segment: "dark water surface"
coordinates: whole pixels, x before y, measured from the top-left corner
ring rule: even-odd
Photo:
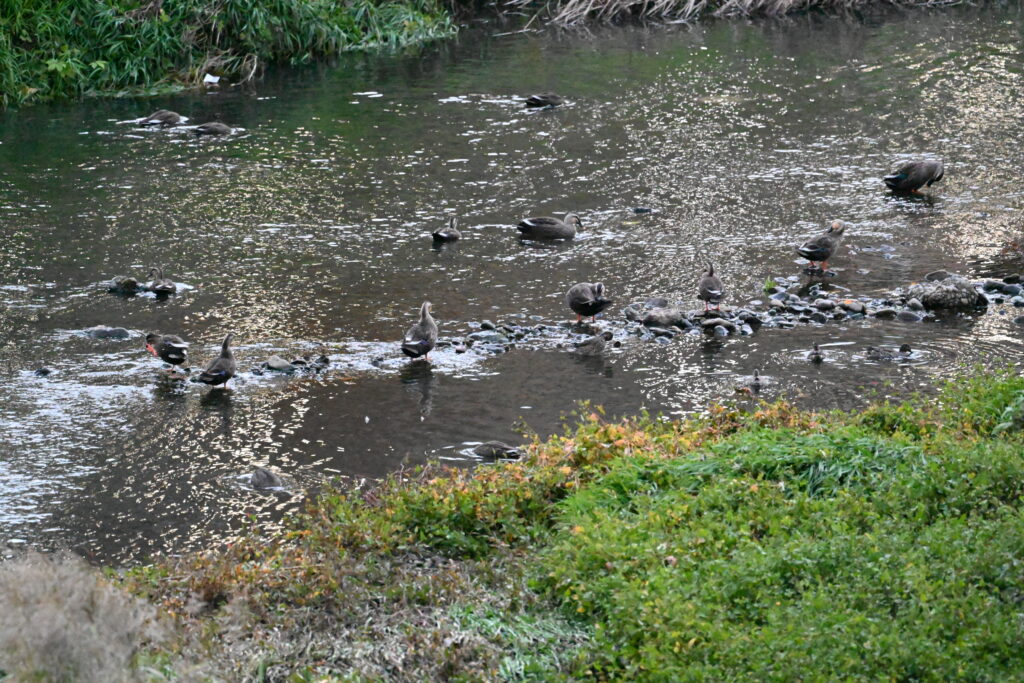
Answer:
[[[735,305],[761,298],[765,278],[800,274],[794,246],[836,217],[851,223],[831,284],[856,296],[879,296],[940,266],[975,277],[1024,270],[1002,250],[1023,202],[1022,9],[989,4],[982,8],[893,13],[866,19],[802,17],[776,22],[711,22],[695,27],[639,27],[497,36],[503,27],[487,26],[409,56],[348,56],[334,65],[275,71],[255,86],[149,100],[94,100],[0,113],[0,542],[69,545],[102,562],[120,562],[210,545],[236,534],[250,515],[271,526],[328,476],[358,482],[436,457],[469,463],[467,442],[516,438],[516,421],[549,435],[579,399],[589,399],[620,415],[647,409],[680,415],[724,396],[756,368],[775,381],[769,396],[787,395],[808,406],[855,408],[873,391],[896,394],[920,388],[979,360],[1016,362],[1024,353],[1012,307],[929,324],[868,320],[770,330],[720,341],[686,335],[665,345],[629,339],[601,359],[579,360],[557,346],[569,333],[558,331],[496,356],[438,349],[432,366],[405,363],[396,344],[424,299],[432,300],[443,339],[461,338],[480,320],[557,323],[570,319],[561,297],[571,283],[602,280],[619,303],[660,295],[692,301],[702,261],[715,259]],[[158,380],[160,364],[143,350],[142,334],[150,330],[179,333],[194,344],[192,366],[205,364],[226,332],[234,330],[241,373],[232,392]],[[947,177],[925,200],[886,195],[879,178],[893,159],[920,152],[945,158]],[[571,211],[581,214],[586,231],[572,243],[551,247],[518,241],[513,224],[523,216]],[[124,122],[159,108],[178,110],[196,123],[216,118],[244,129],[226,140],[197,140],[176,131],[142,130]],[[100,284],[118,273],[144,277],[151,264],[187,286],[169,300],[109,295]],[[332,356],[331,370],[318,378],[273,378],[248,372],[271,354],[321,353]],[[234,479],[261,464],[289,475],[293,492],[256,493]],[[862,358],[864,345],[904,343],[919,351],[912,364],[875,364]],[[518,97],[543,89],[563,93],[572,103],[556,111],[526,112]],[[466,237],[452,248],[432,250],[429,231],[460,215]],[[97,324],[127,327],[134,335],[126,341],[90,340],[79,331]],[[825,346],[830,361],[814,367],[803,356],[815,341]],[[46,379],[31,373],[42,365],[54,370]]]

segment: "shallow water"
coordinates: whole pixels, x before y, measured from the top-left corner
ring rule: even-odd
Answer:
[[[496,36],[510,27],[482,22],[453,41],[398,56],[348,56],[331,65],[276,70],[256,85],[149,100],[95,100],[0,113],[0,540],[74,549],[102,562],[123,562],[227,541],[250,521],[272,527],[327,477],[357,484],[432,458],[470,464],[469,445],[492,439],[516,441],[520,423],[545,436],[584,398],[620,415],[647,409],[680,415],[727,396],[757,368],[770,380],[767,396],[790,396],[806,406],[851,408],[876,395],[914,391],[977,361],[1019,361],[1024,349],[1009,306],[929,324],[868,320],[774,329],[723,340],[686,336],[665,345],[628,338],[600,359],[578,359],[565,351],[563,292],[574,282],[602,280],[620,304],[659,295],[695,302],[695,279],[708,258],[718,264],[733,305],[761,298],[764,279],[801,273],[794,246],[838,217],[851,223],[830,284],[855,296],[879,296],[940,266],[976,278],[1024,270],[1002,247],[1018,225],[1024,152],[1020,7],[986,7],[892,13],[862,18],[798,17],[782,21],[710,22],[697,26],[602,28],[589,33],[551,32]],[[554,326],[503,355],[437,349],[433,365],[406,363],[396,345],[424,298],[432,301],[443,339],[462,339],[480,319]],[[144,352],[142,334],[157,329],[192,341],[192,366],[205,364],[227,331],[234,331],[241,374],[230,392],[158,378],[160,363]],[[923,153],[945,158],[947,177],[922,200],[886,194],[879,179],[892,159]],[[571,244],[541,245],[518,240],[513,225],[521,216],[571,211],[581,214],[586,231]],[[197,140],[181,131],[138,129],[129,121],[159,107],[180,111],[196,123],[217,118],[241,128],[227,140]],[[109,295],[101,284],[119,273],[144,277],[153,264],[187,287],[168,300]],[[272,354],[328,353],[332,368],[318,377],[259,377],[249,371]],[[237,478],[260,465],[288,475],[290,491],[255,492]],[[911,363],[874,363],[863,358],[864,346],[905,342],[917,349]],[[553,111],[525,111],[519,96],[548,89],[564,94],[571,104]],[[454,213],[462,219],[463,241],[434,250],[429,234]],[[79,331],[98,324],[127,327],[134,335],[123,341],[89,339]],[[805,353],[817,341],[830,355],[820,367],[806,362]]]

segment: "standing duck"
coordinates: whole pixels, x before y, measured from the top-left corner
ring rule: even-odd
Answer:
[[[434,347],[437,341],[438,331],[436,323],[430,314],[431,302],[422,302],[419,321],[408,329],[401,345],[402,352],[413,359],[423,357],[429,361],[429,353]]]
[[[432,233],[433,240],[436,242],[452,242],[461,238],[461,234],[457,227],[458,221],[457,217],[453,216],[449,218],[448,227],[437,230]]]
[[[824,273],[827,269],[827,262],[834,254],[841,242],[846,226],[842,221],[835,220],[824,233],[807,241],[796,250],[799,254],[811,262],[810,268],[814,268],[817,261],[821,264],[819,268]]]
[[[577,314],[577,323],[581,322],[583,316],[590,316],[595,320],[597,315],[613,303],[613,300],[605,298],[605,288],[602,282],[596,283],[579,283],[571,287],[565,295],[565,303],[571,310]]]
[[[182,118],[178,113],[162,109],[154,112],[147,117],[139,121],[139,124],[145,126],[157,125],[164,126],[173,126],[181,123]]]
[[[182,365],[187,359],[187,354],[189,343],[175,335],[160,335],[156,333],[147,333],[146,338],[146,348],[153,356],[157,357],[172,366]]]
[[[220,354],[209,363],[206,368],[198,377],[198,381],[214,386],[225,384],[236,374],[236,363],[229,345],[233,337],[233,333],[229,333],[223,341]]]
[[[808,355],[808,360],[815,364],[820,364],[825,360],[825,355],[823,351],[821,351],[818,344],[814,344],[812,351]]]
[[[722,282],[714,273],[714,269],[713,264],[709,263],[707,269],[703,271],[698,283],[698,298],[705,302],[705,312],[709,311],[709,305],[713,305],[719,311],[721,302],[724,296],[724,290]]]
[[[560,96],[553,93],[543,93],[529,96],[525,101],[526,106],[531,108],[548,107],[554,107],[564,104],[564,99]]]
[[[194,130],[195,135],[199,136],[206,135],[226,135],[232,133],[233,129],[225,124],[218,122],[208,122],[197,126]]]
[[[577,214],[569,212],[563,220],[551,217],[533,217],[524,219],[518,223],[517,227],[524,237],[535,239],[570,239],[574,238],[578,229],[582,230],[582,223]]]
[[[164,277],[163,272],[161,267],[154,267],[150,269],[149,275],[152,279],[148,287],[153,292],[159,296],[166,296],[176,292],[176,285],[171,279]]]
[[[922,187],[931,185],[942,180],[944,175],[944,167],[941,160],[913,160],[903,162],[896,166],[892,174],[884,176],[883,180],[889,189],[897,192],[910,193],[917,193]]]

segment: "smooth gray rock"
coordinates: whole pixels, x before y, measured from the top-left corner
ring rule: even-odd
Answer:
[[[131,336],[129,331],[125,328],[121,327],[111,327],[103,325],[85,329],[85,334],[91,338],[98,339],[116,339],[118,340],[127,339]]]

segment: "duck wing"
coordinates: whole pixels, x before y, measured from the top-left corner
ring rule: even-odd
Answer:
[[[198,381],[213,385],[223,384],[236,374],[236,364],[234,358],[221,356],[212,360],[204,371],[198,377]]]

